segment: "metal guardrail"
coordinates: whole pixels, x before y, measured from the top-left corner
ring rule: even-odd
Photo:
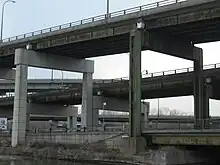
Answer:
[[[102,14],[104,15],[101,15],[73,22],[60,25],[44,29],[28,33],[4,39],[1,41],[4,43],[13,41],[39,35],[43,34],[60,30],[78,26],[90,23],[107,19],[107,14]],[[152,9],[165,6],[174,4],[186,1],[188,0],[164,0],[162,1],[156,2],[145,5],[135,7],[127,9],[114,12],[113,12],[109,14],[109,18],[112,18],[129,14],[139,12],[146,10]]]
[[[150,78],[164,76],[173,75],[177,74],[193,72],[194,70],[193,66],[188,68],[184,68],[172,70],[163,71],[159,72],[149,73],[148,74],[146,70],[142,72],[142,78]],[[217,64],[211,64],[205,65],[203,66],[203,70],[215,69],[220,68],[220,63],[215,63]],[[127,81],[129,80],[129,77],[124,77],[120,78],[112,79],[111,83],[112,82],[116,82]],[[103,81],[97,82],[98,83],[106,83],[105,80],[101,80]]]
[[[194,71],[193,67],[188,67],[190,68],[186,68],[171,70],[159,72],[149,73],[145,73],[148,71],[143,71],[142,74],[142,78],[150,78],[164,76],[179,74],[184,73],[189,73]],[[121,77],[123,78],[112,79],[111,81],[109,80],[101,80],[94,83],[97,84],[102,83],[105,84],[114,83],[118,83],[126,81],[130,80],[129,79],[129,77]],[[216,63],[218,64],[213,64],[205,65],[203,66],[203,70],[215,69],[220,68],[220,63]],[[9,95],[0,95],[0,100],[3,99],[11,98],[14,96],[11,94]],[[65,90],[65,91],[70,89],[72,88],[60,88],[60,90]],[[32,93],[28,95],[33,95],[36,93]]]
[[[188,122],[187,119],[181,120],[166,120],[166,121],[158,119],[159,120],[155,120],[145,121],[141,122],[142,126],[142,129],[146,131],[148,130],[152,131],[153,130],[188,130],[201,129],[206,130],[210,129],[215,130],[219,130],[220,132],[220,120],[218,119],[213,119],[209,118],[211,119],[206,119],[196,120],[188,119]]]

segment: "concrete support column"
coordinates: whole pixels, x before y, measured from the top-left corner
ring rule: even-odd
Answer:
[[[30,111],[27,107],[26,120],[26,131],[29,132],[30,130]]]
[[[15,53],[16,77],[15,75],[15,93],[14,102],[13,117],[12,136],[12,142],[11,140],[12,147],[15,147],[20,144],[24,144],[26,139],[26,123],[27,103],[27,84],[28,66],[26,62],[25,64],[26,57],[21,52],[16,50]]]
[[[74,116],[69,116],[67,120],[67,127],[69,131],[76,131],[77,127],[77,117],[76,116],[72,117]]]
[[[209,100],[212,95],[212,85],[206,82],[204,89],[204,110],[203,117],[205,120],[205,128],[209,128],[210,118],[210,107]]]
[[[204,112],[203,110],[204,102],[203,104],[204,98],[204,88],[203,71],[203,52],[201,48],[194,47],[193,51],[194,59],[194,82],[193,80],[194,88],[194,110],[195,124],[195,128],[202,128],[203,122],[202,120],[204,119],[203,112]]]
[[[82,127],[86,127],[88,129],[92,128],[93,124],[92,118],[93,114],[92,109],[93,111],[93,73],[83,73],[83,77],[82,92],[82,114],[81,118],[82,122]]]
[[[92,118],[92,123],[93,127],[98,127],[99,125],[99,109],[97,109],[93,108],[92,115],[93,115]]]
[[[137,137],[141,136],[141,88],[141,56],[142,36],[142,32],[139,30],[135,30],[131,32],[130,37],[130,66],[129,93],[129,113],[130,111],[129,118],[129,136],[132,137]]]
[[[142,102],[141,107],[141,111],[144,115],[144,117],[142,125],[142,129],[144,130],[148,128],[149,118],[148,120],[150,109],[150,103],[148,102]]]

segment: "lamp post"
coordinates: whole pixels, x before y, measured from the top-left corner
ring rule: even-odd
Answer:
[[[107,15],[106,14],[107,18],[108,19],[109,19],[109,15],[110,5],[110,0],[107,0],[107,7],[106,11]]]
[[[159,120],[160,112],[160,99],[158,97],[158,103],[157,101],[158,105],[158,110],[157,117]]]
[[[6,4],[10,2],[12,3],[16,3],[16,1],[12,0],[7,0],[7,2],[6,0],[2,6],[2,9],[1,13],[2,11],[1,24],[1,39],[0,37],[1,41],[2,43],[3,37],[3,32],[4,18],[4,9]]]
[[[105,107],[107,104],[106,102],[103,102],[103,130],[105,127],[104,115]],[[105,130],[104,129],[104,131],[105,131]]]

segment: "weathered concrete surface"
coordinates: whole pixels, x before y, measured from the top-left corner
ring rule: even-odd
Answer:
[[[23,64],[34,67],[46,68],[50,69],[54,69],[66,71],[70,71],[84,73],[84,72],[89,73],[93,73],[94,71],[94,61],[90,60],[81,59],[77,59],[60,55],[49,53],[44,53],[31,50],[28,50],[20,48],[15,51],[19,54],[22,54],[22,58],[23,56],[24,58]],[[20,61],[19,57],[15,56],[15,65],[19,63],[20,63]]]
[[[92,143],[105,140],[106,139],[107,139],[124,134],[125,133],[115,132],[95,132],[91,133],[85,132],[86,133],[81,132],[78,133],[41,133],[33,134],[29,133],[27,137],[27,140],[31,142],[43,143],[68,144],[82,144],[86,142],[91,143]]]
[[[5,68],[4,70],[4,68],[0,70],[0,79],[11,80],[15,80],[15,70],[13,69]]]
[[[66,106],[66,107],[62,105],[51,105],[43,104],[27,103],[27,111],[32,115],[40,115],[57,116],[62,116],[66,117],[71,116],[77,116],[78,114],[78,108],[73,106]],[[12,107],[0,107],[0,116],[3,117],[12,118],[13,114],[13,110]]]
[[[150,9],[145,10],[140,12],[135,12],[130,14],[122,15],[117,17],[113,17],[109,19],[109,24],[113,24],[124,21],[129,22],[130,19],[132,23],[133,22],[132,20],[138,19],[141,17],[146,17],[148,21],[156,18],[160,18],[165,20],[169,15],[167,16],[166,12],[172,12],[172,10],[175,15],[178,13],[186,13],[187,9],[188,8],[193,7],[198,8],[198,6],[202,6],[203,4],[215,2],[217,0],[189,0],[191,1],[187,1],[179,3],[161,7]],[[73,32],[74,31],[80,31],[80,32],[85,29],[91,29],[95,27],[100,27],[106,24],[106,20],[99,20],[101,21],[96,21],[94,22],[68,28],[63,29],[58,31],[55,31],[34,36],[23,39],[16,40],[1,44],[4,46],[10,46],[10,45],[23,43],[30,42],[30,40],[36,40],[45,38],[49,38],[49,39],[54,36],[61,35]],[[74,42],[81,41],[86,38],[87,39],[91,39],[92,35],[95,38],[99,38],[101,33],[102,35],[107,34],[103,32],[102,31],[104,30],[99,30],[97,31],[93,32],[97,34],[90,35],[87,31],[87,35],[78,35],[78,37],[70,37],[74,39]],[[53,40],[53,42],[44,41],[42,40],[43,43],[40,45],[45,46],[46,44],[47,48],[50,44],[52,46],[61,42],[67,42],[64,38],[60,39]],[[170,25],[170,21],[159,21],[162,23],[157,23],[157,28],[160,24],[160,26],[164,26],[165,24],[166,23]],[[127,32],[125,28],[122,28],[123,26],[122,27],[120,32],[124,32],[122,31],[123,29],[126,33]],[[117,34],[118,30],[114,29],[111,30]],[[161,17],[162,12],[167,17],[163,17],[161,18]],[[184,18],[187,16],[183,17],[181,22],[185,23],[184,22]],[[173,24],[178,22],[172,20]],[[193,20],[194,19],[189,19],[188,22]],[[112,33],[111,33],[106,33],[110,35],[112,35]],[[179,9],[183,9],[183,11],[181,10]],[[152,25],[151,28],[153,28]],[[116,28],[119,29],[119,27]]]
[[[101,141],[94,143],[72,144],[71,146],[70,144],[66,145],[49,143],[39,143],[31,142],[26,146],[21,146],[14,148],[10,148],[10,142],[3,140],[0,141],[0,155],[10,155],[29,156],[37,159],[41,158],[61,160],[76,161],[104,161],[118,163],[120,162],[144,165],[166,165],[187,164],[187,163],[191,164],[195,163],[200,164],[205,163],[203,162],[214,163],[219,162],[218,149],[204,149],[192,150],[180,149],[172,147],[164,147],[156,149],[148,149],[144,152],[133,155],[129,155],[121,152],[117,147],[117,143],[114,143],[114,149],[113,146],[105,143],[110,140],[120,140],[119,135],[115,138],[107,139],[107,141]]]

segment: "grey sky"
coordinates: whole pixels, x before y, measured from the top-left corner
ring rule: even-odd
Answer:
[[[4,38],[10,37],[16,35],[33,31],[60,24],[76,21],[85,18],[106,13],[106,1],[104,0],[65,0],[17,0],[17,4],[7,4],[5,10],[4,25]],[[128,76],[128,55],[126,54],[112,56],[95,58],[95,69],[94,78],[115,78]],[[193,62],[149,51],[144,51],[142,57],[142,70],[147,70],[150,72],[154,72],[187,67],[191,67]],[[193,106],[192,97],[183,97],[179,98],[161,99],[160,106],[192,112]],[[208,44],[197,45],[204,49],[204,64],[219,63],[220,59],[218,52],[220,52],[220,43],[210,43]],[[110,11],[114,11],[127,8],[149,3],[156,0],[110,0],[111,4]],[[29,69],[29,78],[50,78],[50,71],[46,71],[41,69]],[[211,115],[220,115],[218,111],[220,105],[219,101],[211,101]],[[65,73],[63,78],[71,78],[75,77],[80,78],[82,74]],[[152,108],[157,107],[157,100],[150,100]],[[61,72],[55,71],[55,78],[61,78]],[[0,0],[1,5],[4,1]]]

